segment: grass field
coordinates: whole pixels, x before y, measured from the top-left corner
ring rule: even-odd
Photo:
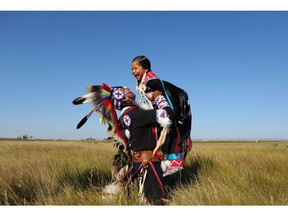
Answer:
[[[28,141],[20,140],[0,140],[0,205],[7,205],[138,205],[136,191],[128,199],[123,193],[112,199],[102,199],[100,188],[111,182],[111,160],[116,150],[111,141],[42,141],[32,140]],[[173,206],[224,205],[288,205],[288,141],[228,142],[194,142],[192,150],[188,155],[185,164],[185,169],[179,174],[173,177],[167,178],[167,186],[169,190],[167,204]]]

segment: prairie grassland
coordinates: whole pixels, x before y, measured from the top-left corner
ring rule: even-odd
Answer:
[[[288,205],[288,142],[215,142],[213,143],[194,143],[193,152],[189,157],[186,163],[186,168],[182,173],[182,181],[172,193],[173,200],[170,205]],[[188,179],[187,176],[193,177]]]
[[[129,197],[122,193],[112,199],[102,199],[100,188],[107,184],[111,183],[111,160],[116,150],[111,141],[22,141],[0,140],[0,205],[138,205],[137,191],[132,189]],[[167,177],[167,204],[172,206],[185,205],[288,205],[288,142],[281,141],[250,142],[194,142],[192,151],[188,155],[185,162],[185,169],[175,176]]]

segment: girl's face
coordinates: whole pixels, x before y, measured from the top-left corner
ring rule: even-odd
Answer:
[[[148,69],[144,69],[137,61],[133,61],[131,65],[132,65],[132,74],[136,79],[139,83],[140,82],[142,78],[146,71],[147,73]]]

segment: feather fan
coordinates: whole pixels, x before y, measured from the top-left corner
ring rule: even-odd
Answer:
[[[87,87],[88,94],[84,95],[81,97],[76,98],[73,102],[74,105],[84,104],[82,103],[91,102],[92,108],[88,114],[81,120],[77,126],[77,130],[78,129],[83,126],[94,111],[98,114],[101,122],[109,124],[108,125],[107,133],[116,140],[128,147],[127,141],[119,127],[119,123],[116,111],[111,102],[111,94],[112,90],[109,86],[102,82],[102,85],[98,85],[88,86]]]

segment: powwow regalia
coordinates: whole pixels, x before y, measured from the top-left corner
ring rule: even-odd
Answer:
[[[141,81],[136,84],[136,89],[140,94],[142,103],[146,104],[152,109],[154,108],[155,100],[150,93],[156,90],[162,91],[170,106],[174,111],[176,115],[176,119],[174,123],[170,128],[170,130],[167,134],[167,131],[161,132],[161,136],[166,136],[166,143],[163,144],[163,150],[165,154],[164,160],[167,167],[164,176],[167,176],[172,174],[183,169],[183,161],[192,147],[192,140],[190,135],[191,131],[192,116],[191,113],[188,95],[184,90],[166,81],[159,80],[159,77],[150,70],[148,70],[143,76]]]
[[[78,129],[85,123],[94,111],[99,115],[101,122],[109,125],[107,132],[114,138],[119,151],[114,157],[112,172],[115,181],[105,189],[107,193],[109,187],[110,193],[113,190],[118,191],[119,185],[126,185],[135,179],[138,179],[139,185],[139,196],[142,204],[164,204],[165,195],[163,173],[161,165],[162,158],[158,148],[165,140],[158,139],[155,129],[155,125],[158,124],[163,128],[169,129],[171,122],[170,117],[173,121],[173,112],[165,98],[161,95],[155,98],[156,103],[158,110],[152,109],[146,110],[139,106],[129,97],[127,92],[124,91],[129,88],[120,86],[111,88],[105,84],[94,86],[87,86],[88,94],[77,98],[72,103],[76,105],[88,102],[92,103],[92,109],[80,122],[77,126]],[[116,109],[121,110],[121,115],[118,121]]]

